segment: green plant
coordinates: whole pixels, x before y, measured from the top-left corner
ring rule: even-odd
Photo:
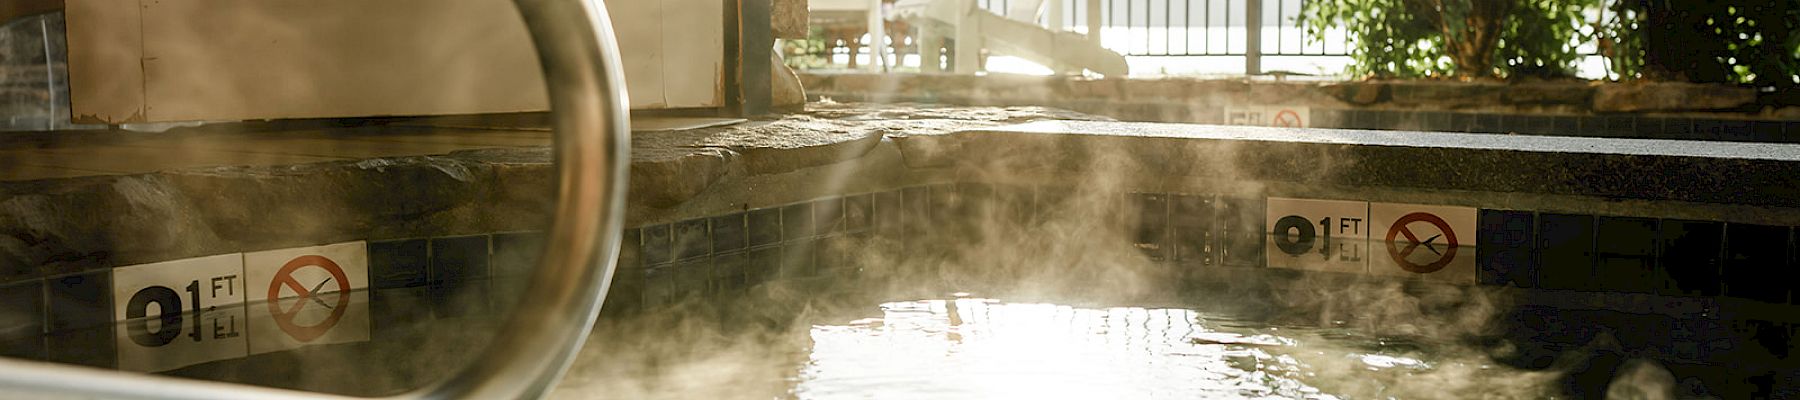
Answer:
[[[1593,28],[1584,29],[1583,11],[1597,8],[1600,0],[1313,0],[1303,3],[1300,22],[1314,40],[1324,40],[1326,29],[1341,26],[1347,30],[1354,42],[1349,73],[1359,76],[1412,78],[1427,77],[1488,78],[1527,75],[1551,77],[1572,75],[1574,63],[1579,60],[1578,44],[1592,36]]]
[[[1746,84],[1772,91],[1800,86],[1800,25],[1800,3],[1793,0],[1680,1],[1660,0],[1621,0],[1616,8],[1622,17],[1615,29],[1629,46],[1614,58],[1624,69],[1615,68],[1622,76],[1700,82]]]

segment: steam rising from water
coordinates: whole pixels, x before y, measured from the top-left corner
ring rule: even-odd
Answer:
[[[1178,266],[1148,261],[1138,241],[1122,196],[1144,176],[1183,176],[1119,150],[1051,140],[1005,151],[1019,156],[954,171],[961,181],[994,182],[992,186],[934,186],[918,206],[910,196],[902,209],[929,208],[931,217],[907,217],[897,234],[827,239],[819,253],[821,277],[784,268],[774,280],[745,289],[717,287],[663,307],[627,314],[609,311],[555,397],[561,398],[991,398],[995,397],[1536,398],[1556,397],[1565,375],[1589,363],[1578,351],[1541,370],[1523,370],[1498,361],[1518,350],[1495,335],[1503,298],[1484,289],[1324,274],[1293,275],[1218,265]],[[1664,393],[1654,365],[1628,368],[1608,392]],[[1037,155],[1075,150],[1085,157],[1073,165],[1045,165]],[[1032,174],[1061,174],[1067,188],[1026,185]],[[1185,163],[1196,168],[1228,168],[1235,163],[1216,158]],[[1260,193],[1258,185],[1238,182],[1230,191]],[[831,184],[854,178],[834,175]]]

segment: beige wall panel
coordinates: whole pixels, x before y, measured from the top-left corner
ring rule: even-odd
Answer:
[[[724,2],[717,0],[667,0],[658,2],[664,5],[665,21],[721,21],[709,24],[683,23],[665,23],[662,32],[662,44],[666,77],[665,84],[667,105],[671,108],[687,108],[710,107],[722,104],[724,28],[721,17],[724,13]]]
[[[166,0],[143,2],[145,90],[148,114],[154,120],[297,118],[321,116],[447,114],[541,110],[547,108],[541,75],[527,34],[510,2],[499,0],[405,0],[359,1],[276,0],[234,1]]]
[[[541,111],[547,107],[537,60],[517,11],[509,0],[266,0],[244,1],[192,0],[123,1],[115,0],[69,0],[71,64],[77,114],[117,123],[139,114],[137,121],[221,120],[407,115],[427,115]],[[680,23],[666,24],[663,1],[608,0],[625,61],[633,108],[714,107],[723,104],[716,85],[667,86],[677,70],[683,79],[716,82],[722,59],[722,2],[711,0],[680,0],[713,10],[682,14]],[[665,46],[666,25],[695,27],[713,38],[673,49]],[[671,49],[681,54],[678,68],[667,65]]]
[[[143,75],[141,67],[142,47],[139,11],[135,1],[101,0],[68,0],[65,12],[68,40],[68,65],[70,76],[71,114],[77,123],[104,123],[113,124],[144,121]]]
[[[664,13],[663,1],[627,0],[607,0],[608,10],[612,16],[616,36],[619,40],[621,55],[627,59],[625,67],[628,83],[628,89],[633,107],[639,109],[657,109],[668,108],[665,93],[666,78],[664,68],[665,59],[662,44]]]

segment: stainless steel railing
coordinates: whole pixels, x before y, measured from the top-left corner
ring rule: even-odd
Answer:
[[[403,399],[496,398],[538,398],[547,392],[560,378],[578,352],[598,314],[611,279],[619,249],[629,165],[629,119],[627,98],[618,47],[605,7],[600,0],[515,0],[536,46],[545,75],[556,133],[554,158],[559,176],[558,207],[539,264],[505,332],[500,333],[482,356],[448,380],[391,398]],[[338,398],[342,396],[224,383],[192,380],[31,361],[0,359],[0,392],[27,391],[32,394],[154,399],[305,399]]]

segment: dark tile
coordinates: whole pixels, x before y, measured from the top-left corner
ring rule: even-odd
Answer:
[[[1586,116],[1575,117],[1581,128],[1576,135],[1584,137],[1602,137],[1607,135],[1602,133],[1605,129],[1605,118],[1601,116],[1595,116],[1590,115]]]
[[[1028,186],[1002,185],[994,188],[995,205],[993,212],[997,214],[996,219],[1003,223],[1014,227],[1023,226],[1031,222],[1034,212],[1034,190]]]
[[[494,312],[493,293],[488,280],[462,280],[460,281],[436,281],[427,287],[427,295],[430,299],[432,314],[439,319],[489,315]]]
[[[672,228],[668,223],[640,228],[641,234],[640,254],[645,266],[650,266],[662,264],[672,261],[672,247],[673,239]]]
[[[1345,128],[1348,122],[1345,118],[1347,117],[1342,110],[1322,109],[1314,109],[1310,111],[1310,122],[1313,128]]]
[[[778,246],[754,249],[749,252],[744,272],[747,285],[752,286],[765,282],[772,281],[779,278],[780,269],[782,265],[783,254],[783,248]]]
[[[679,262],[674,265],[674,288],[678,298],[713,293],[713,275],[711,259],[697,259]]]
[[[1417,131],[1424,129],[1424,113],[1413,111],[1400,111],[1394,113],[1398,114],[1393,123],[1388,129],[1396,130]]]
[[[1181,263],[1207,265],[1212,263],[1212,248],[1214,221],[1214,206],[1211,196],[1199,196],[1179,195],[1174,196],[1170,215],[1174,260]]]
[[[844,197],[844,224],[846,231],[855,233],[869,231],[874,225],[873,195],[868,194]]]
[[[1536,115],[1515,116],[1520,119],[1518,126],[1513,129],[1516,131],[1522,133],[1538,135],[1549,135],[1558,134],[1554,129],[1554,121],[1551,117]]]
[[[1403,112],[1393,111],[1372,111],[1375,115],[1375,125],[1372,129],[1391,130],[1399,129],[1402,125],[1404,118]]]
[[[60,332],[45,337],[49,361],[57,363],[82,365],[110,369],[116,367],[117,359],[115,330],[110,327],[93,326],[70,331]]]
[[[679,292],[676,288],[676,267],[672,265],[663,265],[649,268],[644,271],[643,297],[641,302],[648,307],[654,307],[673,303],[677,300]]]
[[[427,238],[378,242],[369,242],[367,248],[369,265],[372,284],[379,289],[424,286],[428,281],[429,252]]]
[[[1540,214],[1538,218],[1538,284],[1540,288],[1555,289],[1583,289],[1587,287],[1594,264],[1595,228],[1593,215]]]
[[[751,210],[747,215],[748,242],[750,246],[759,246],[768,245],[780,242],[782,237],[781,212],[779,208]]]
[[[1133,238],[1135,246],[1152,260],[1159,261],[1167,259],[1167,242],[1169,234],[1169,203],[1167,195],[1157,194],[1131,194],[1131,217],[1129,232],[1134,232]]]
[[[1636,125],[1637,117],[1629,115],[1609,115],[1603,117],[1605,126],[1600,132],[1602,136],[1609,137],[1635,137],[1638,135]]]
[[[1552,117],[1552,134],[1560,136],[1578,136],[1583,132],[1580,123],[1582,118],[1574,116],[1562,115],[1564,116],[1556,116]]]
[[[1719,133],[1721,140],[1734,141],[1752,141],[1756,140],[1754,133],[1754,126],[1751,121],[1739,120],[1719,120]]]
[[[711,269],[713,282],[711,286],[721,292],[732,293],[737,293],[749,287],[748,254],[743,252],[738,252],[718,256],[712,259]]]
[[[1345,127],[1351,129],[1373,129],[1377,124],[1377,117],[1372,111],[1357,109],[1345,111],[1344,115]]]
[[[1457,130],[1452,127],[1451,114],[1444,112],[1421,112],[1422,121],[1420,128],[1423,130],[1445,132]]]
[[[1725,138],[1723,126],[1718,119],[1693,119],[1694,130],[1692,138],[1707,140],[1724,140]]]
[[[1217,213],[1215,219],[1219,230],[1219,237],[1225,242],[1219,247],[1221,251],[1219,257],[1223,266],[1258,267],[1265,265],[1265,242],[1267,238],[1265,225],[1264,204],[1263,199],[1247,198],[1227,198],[1219,198],[1216,204]]]
[[[1662,286],[1662,293],[1673,295],[1696,295],[1715,296],[1720,293],[1719,270],[1722,253],[1723,225],[1718,222],[1671,220],[1663,220],[1661,227],[1662,236],[1659,263],[1665,271],[1666,279]]]
[[[536,269],[538,261],[543,251],[547,236],[541,232],[520,232],[514,233],[496,234],[492,236],[493,252],[491,256],[491,268],[494,275],[498,277],[520,277],[527,276]]]
[[[1594,285],[1588,288],[1597,290],[1653,293],[1662,280],[1656,262],[1656,246],[1658,238],[1658,222],[1652,218],[1601,217],[1598,223],[1596,250],[1597,255]]]
[[[703,218],[680,221],[673,224],[672,249],[676,260],[683,260],[706,256],[710,254],[711,240],[708,234],[708,220]]]
[[[1470,132],[1475,123],[1476,114],[1471,113],[1448,113],[1449,117],[1449,125],[1446,130],[1452,132]]]
[[[1789,263],[1790,228],[1783,226],[1740,224],[1729,224],[1726,229],[1726,258],[1721,273],[1724,295],[1777,303],[1788,302],[1789,286],[1795,277],[1794,266]]]
[[[489,275],[489,245],[487,236],[464,236],[464,237],[431,238],[431,282],[437,284],[462,281],[486,279]]]
[[[371,290],[369,304],[371,337],[375,340],[398,340],[410,337],[416,337],[424,323],[432,318],[431,310],[432,306],[429,288],[420,286],[388,289]]]
[[[901,207],[901,195],[899,191],[878,192],[872,195],[873,219],[873,225],[878,234],[884,237],[897,238],[901,233],[902,216]]]
[[[931,224],[931,199],[930,190],[926,187],[918,186],[903,189],[901,195],[901,211],[902,225],[901,236],[910,240],[921,237],[927,233]]]
[[[812,239],[790,242],[784,245],[780,262],[779,277],[808,277],[815,276],[816,270],[817,241]]]
[[[642,230],[638,228],[626,228],[622,237],[620,253],[618,260],[618,268],[622,270],[630,270],[641,269],[644,265],[642,250],[643,245]]]
[[[1481,284],[1494,286],[1535,287],[1536,266],[1533,261],[1535,215],[1528,211],[1492,210],[1481,210],[1478,216],[1478,235],[1476,247],[1478,264],[1478,279]]]
[[[1469,131],[1479,133],[1501,133],[1506,132],[1502,123],[1502,118],[1500,114],[1480,113],[1474,113]]]
[[[998,209],[995,185],[983,183],[962,183],[956,185],[957,196],[960,200],[959,219],[966,221],[964,225],[978,225],[982,223],[977,221],[994,221],[1001,218],[993,211]]]
[[[48,359],[48,350],[45,345],[47,338],[40,334],[27,337],[11,338],[0,338],[0,357],[7,358],[42,361]]]
[[[1800,269],[1800,228],[1794,228],[1790,235],[1788,246],[1788,254],[1787,265]],[[1800,304],[1800,294],[1790,294],[1790,304]],[[1795,291],[1790,288],[1790,293]]]
[[[8,341],[20,339],[39,339],[45,332],[45,294],[43,281],[39,280],[30,281],[0,286],[0,303],[6,306],[0,308],[0,341]],[[6,353],[6,349],[0,347],[0,354]]]
[[[1673,117],[1667,118],[1660,118],[1661,124],[1660,128],[1662,137],[1673,139],[1699,139],[1701,136],[1696,133],[1694,122],[1693,118]]]
[[[1034,203],[1034,221],[1041,222],[1050,221],[1068,217],[1067,213],[1078,205],[1077,196],[1073,189],[1062,187],[1040,187],[1037,191]]]
[[[814,232],[818,235],[832,235],[841,233],[846,229],[845,214],[845,209],[842,198],[830,198],[832,199],[817,200],[813,201]]]
[[[1784,123],[1780,121],[1753,121],[1751,126],[1752,140],[1759,142],[1782,142],[1785,135],[1784,132]]]
[[[1789,143],[1793,143],[1800,142],[1800,121],[1788,121],[1784,123],[1784,134],[1778,142]]]
[[[940,229],[962,223],[963,212],[963,198],[957,193],[955,185],[933,185],[929,187],[929,220],[935,229]]]
[[[741,250],[747,247],[749,241],[746,226],[746,213],[735,213],[727,215],[709,218],[713,253],[726,253]]]
[[[783,241],[791,241],[810,238],[815,235],[814,226],[813,204],[809,203],[800,203],[781,207],[783,234]]]
[[[87,328],[110,326],[113,321],[113,309],[111,296],[110,270],[106,270],[46,279],[48,298],[48,312],[49,332],[62,332]]]
[[[854,273],[859,267],[858,255],[864,244],[862,240],[846,236],[839,236],[821,239],[816,248],[815,262],[820,273],[838,275]]]

